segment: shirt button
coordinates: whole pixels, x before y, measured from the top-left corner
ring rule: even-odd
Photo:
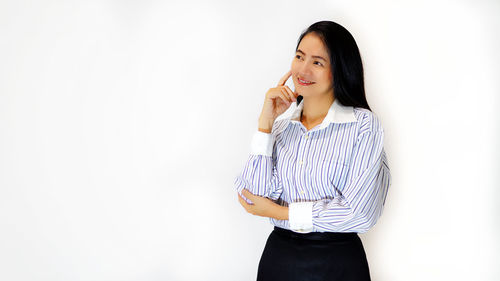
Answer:
[[[305,194],[304,190],[300,190],[301,195],[302,194]]]
[[[309,135],[307,134],[304,136],[307,140],[309,137]]]
[[[300,159],[299,164],[302,165],[303,163],[302,159],[301,161]]]

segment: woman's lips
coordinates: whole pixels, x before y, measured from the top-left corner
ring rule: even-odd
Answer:
[[[304,86],[308,86],[314,84],[314,82],[309,81],[300,79],[299,77],[298,80],[297,78],[299,84]]]

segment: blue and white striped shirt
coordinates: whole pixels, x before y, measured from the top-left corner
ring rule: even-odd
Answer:
[[[386,154],[383,147],[384,131],[380,122],[376,115],[367,109],[342,105],[335,99],[322,123],[308,131],[299,120],[304,102],[291,104],[295,107],[289,117],[284,114],[275,120],[271,133],[256,132],[253,136],[250,155],[242,171],[235,179],[236,190],[247,202],[251,202],[241,194],[243,187],[256,195],[267,197],[281,205],[289,207],[289,220],[279,220],[269,218],[272,225],[298,232],[351,232],[364,233],[374,226],[383,211],[384,204],[391,181],[391,177]]]

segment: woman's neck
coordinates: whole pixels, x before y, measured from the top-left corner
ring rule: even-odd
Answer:
[[[328,113],[330,107],[334,100],[333,95],[327,95],[320,97],[304,97],[302,101],[304,104],[301,116],[301,122],[308,124],[318,124],[322,122],[324,118]]]

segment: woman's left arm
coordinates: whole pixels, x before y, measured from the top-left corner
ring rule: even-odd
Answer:
[[[290,215],[289,221],[291,229],[302,232],[318,231],[323,232],[353,232],[364,233],[374,225],[382,214],[385,201],[391,181],[391,177],[386,155],[383,146],[384,133],[379,125],[380,130],[367,130],[359,135],[353,151],[351,162],[349,167],[348,182],[340,191],[340,195],[332,199],[325,199],[316,201],[291,203],[289,207]]]

